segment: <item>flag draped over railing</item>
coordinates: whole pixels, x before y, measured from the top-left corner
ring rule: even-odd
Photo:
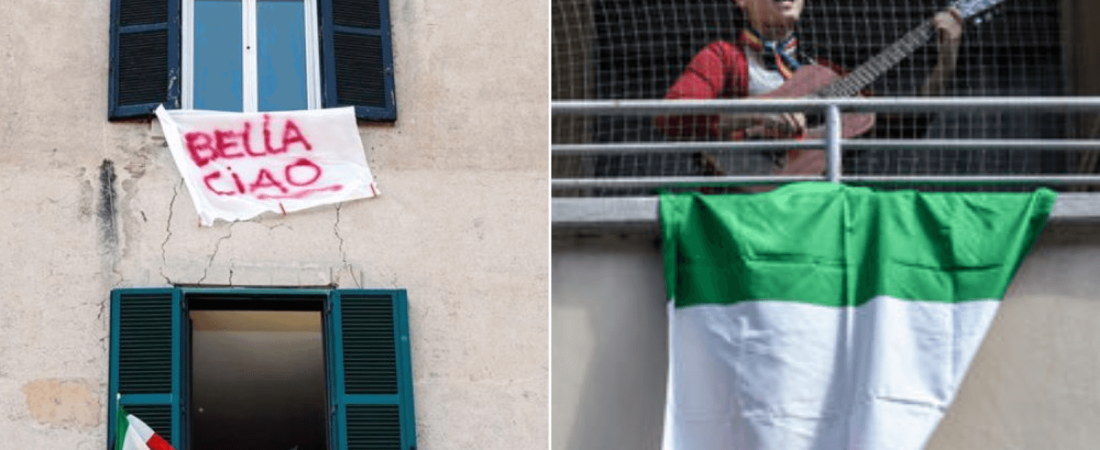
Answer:
[[[669,307],[669,380],[663,449],[668,450],[812,450],[873,449],[917,450],[923,447],[950,404],[1018,266],[1044,226],[1057,195],[1045,188],[1031,194],[883,192],[834,184],[808,183],[791,185],[766,194],[713,196],[665,194],[661,198],[661,216]]]

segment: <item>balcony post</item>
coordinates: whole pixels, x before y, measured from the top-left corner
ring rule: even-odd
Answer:
[[[836,104],[829,104],[826,110],[826,123],[827,133],[826,137],[827,167],[828,181],[834,183],[840,183],[841,173],[841,149],[842,129],[841,116],[839,108]]]

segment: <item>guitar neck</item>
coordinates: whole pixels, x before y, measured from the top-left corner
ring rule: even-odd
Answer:
[[[871,59],[860,66],[845,77],[825,87],[817,94],[821,97],[848,97],[856,95],[863,89],[888,70],[896,65],[926,43],[932,36],[935,31],[931,21],[926,21],[921,25],[910,31],[906,35]]]

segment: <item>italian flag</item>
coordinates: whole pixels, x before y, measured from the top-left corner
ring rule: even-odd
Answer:
[[[1044,226],[1057,196],[1045,189],[1032,193],[949,193],[887,192],[822,183],[789,185],[766,194],[710,196],[695,194],[663,194],[660,202],[669,321],[669,372],[663,450],[825,450],[864,449],[915,450],[923,448],[952,400],[1016,270]]]
[[[173,450],[172,446],[137,417],[127,414],[120,404],[117,409],[117,430],[115,444],[115,450]]]

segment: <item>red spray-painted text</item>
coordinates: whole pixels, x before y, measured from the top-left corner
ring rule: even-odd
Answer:
[[[240,159],[245,167],[235,170],[224,161],[220,164],[215,164],[203,177],[204,186],[212,193],[222,196],[250,195],[260,200],[279,199],[301,199],[320,192],[341,190],[341,185],[318,185],[325,171],[308,157],[313,148],[309,140],[294,121],[289,119],[282,124],[281,133],[274,133],[280,128],[265,114],[262,125],[262,142],[255,142],[252,122],[246,120],[238,129],[215,129],[209,132],[195,131],[184,133],[184,140],[189,156],[197,167],[204,168],[214,161]],[[302,155],[296,158],[287,158],[286,155]],[[273,139],[273,134],[281,134],[280,138]]]

